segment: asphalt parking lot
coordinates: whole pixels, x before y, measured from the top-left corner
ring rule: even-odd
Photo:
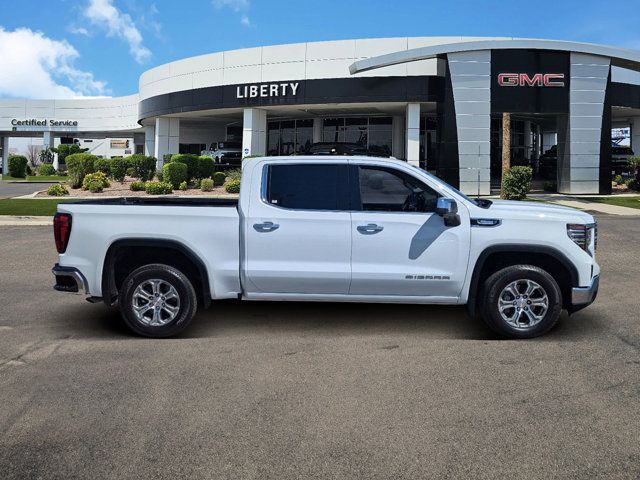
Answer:
[[[188,332],[178,339],[150,340],[130,336],[121,325],[117,312],[75,296],[53,292],[50,268],[56,259],[51,232],[47,227],[0,227],[0,477],[4,479],[47,478],[287,479],[292,478],[510,478],[639,478],[640,469],[640,219],[600,215],[598,258],[603,270],[599,299],[590,308],[567,317],[547,336],[533,341],[500,341],[483,325],[467,319],[461,307],[316,304],[222,303],[198,315]]]
[[[0,181],[0,199],[5,198],[9,198],[18,196],[31,194],[38,191],[45,190],[54,183],[34,182],[18,182]]]

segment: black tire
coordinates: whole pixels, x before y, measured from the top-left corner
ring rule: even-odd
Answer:
[[[137,334],[148,337],[157,338],[170,337],[182,332],[191,322],[197,310],[197,297],[193,286],[187,277],[179,270],[171,266],[163,264],[150,264],[141,267],[129,274],[123,283],[119,296],[120,311],[127,327]],[[161,288],[167,293],[167,285],[173,287],[178,297],[178,302],[174,301],[173,305],[177,310],[175,317],[169,320],[172,314],[163,310],[166,323],[159,325],[150,325],[139,319],[134,311],[134,294],[137,288],[142,285],[148,285],[150,280],[162,280]],[[153,288],[146,291],[153,291]],[[139,298],[135,302],[139,303]]]
[[[486,279],[481,293],[480,310],[482,318],[492,330],[500,335],[508,338],[519,339],[533,338],[544,334],[554,327],[560,316],[562,308],[562,296],[561,291],[555,279],[546,271],[538,267],[530,265],[516,265],[499,270]],[[548,306],[544,316],[542,307],[526,307],[527,297],[520,294],[517,298],[518,306],[522,302],[521,307],[533,313],[537,313],[541,320],[531,320],[526,311],[520,314],[523,321],[529,321],[533,322],[530,326],[524,325],[517,327],[502,317],[499,307],[500,296],[507,286],[522,279],[523,284],[516,284],[517,291],[521,291],[527,286],[526,281],[536,282],[543,290],[547,297]],[[505,316],[518,316],[516,306],[511,310],[505,310]],[[535,297],[541,297],[541,292],[539,288],[535,292]],[[511,296],[507,294],[504,298],[511,300]],[[535,312],[528,309],[535,308]]]

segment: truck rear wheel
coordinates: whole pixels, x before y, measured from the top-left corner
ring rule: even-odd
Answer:
[[[193,286],[187,277],[179,270],[171,266],[163,264],[151,264],[140,267],[127,276],[123,283],[119,297],[120,309],[126,325],[134,332],[143,336],[158,338],[173,336],[184,330],[191,322],[197,310],[197,298]]]
[[[486,279],[481,297],[481,310],[483,319],[493,331],[505,337],[520,339],[537,337],[549,331],[558,321],[562,307],[562,297],[560,289],[555,279],[547,272],[538,267],[530,265],[516,265],[499,270]]]

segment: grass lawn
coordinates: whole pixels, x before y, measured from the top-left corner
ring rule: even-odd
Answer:
[[[0,199],[0,215],[33,216],[53,216],[56,211],[56,207],[58,203],[73,200],[68,200],[56,198],[52,199]]]
[[[51,182],[66,182],[69,178],[66,176],[55,175],[49,176],[28,176],[26,179],[22,178],[17,178],[9,176],[4,176],[0,176],[3,181],[15,181],[38,182],[42,182],[46,181]]]
[[[612,196],[610,197],[581,197],[581,201],[582,200],[618,206],[640,209],[640,196],[634,196],[622,197]]]

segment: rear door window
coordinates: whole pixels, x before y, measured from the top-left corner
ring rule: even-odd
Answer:
[[[267,166],[266,193],[264,200],[271,205],[283,208],[299,210],[348,210],[348,166],[341,164],[276,164]]]

